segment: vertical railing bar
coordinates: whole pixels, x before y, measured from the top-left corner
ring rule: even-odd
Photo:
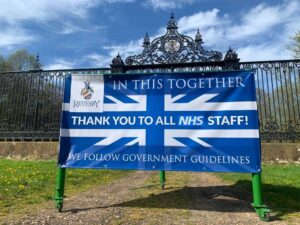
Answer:
[[[15,101],[11,101],[11,103],[12,103],[10,108],[12,111],[11,116],[12,122],[9,124],[13,125],[12,127],[16,126],[17,124],[17,122],[18,112],[15,112],[15,107],[18,107],[19,105],[19,103],[18,96],[15,100],[15,96],[17,95],[13,94],[15,95],[11,95],[13,96]],[[19,83],[20,85],[19,79],[18,81],[19,76],[14,76],[14,81],[12,83],[12,87],[11,91],[15,91],[19,90]],[[11,132],[15,132],[17,130],[11,130]],[[17,111],[19,111],[18,109]]]
[[[1,115],[1,122],[4,123],[6,122],[7,124],[8,120],[7,116],[8,114],[5,105],[5,103],[9,101],[9,93],[7,89],[8,89],[9,81],[9,74],[2,74],[4,80],[3,84],[2,82],[0,83],[2,88],[1,87],[2,94],[1,92],[1,97],[4,96],[6,97],[3,99],[3,103],[0,105]],[[3,127],[4,131],[7,131]]]
[[[296,72],[297,68],[293,62],[294,71],[293,73],[295,81],[295,90],[296,90],[295,94],[297,102],[297,106],[296,108],[298,112],[295,114],[298,115],[297,121],[300,123],[300,106],[299,99],[300,91],[298,89],[298,81],[299,83],[299,89],[300,87],[300,72],[298,68],[299,79],[297,79]]]
[[[290,110],[289,97],[288,89],[287,78],[287,72],[284,72],[285,87],[286,89],[287,105],[288,115],[289,117],[287,121],[288,124],[291,119],[291,114]]]
[[[54,73],[52,77],[51,92],[51,105],[53,106],[55,102],[55,95],[54,97],[55,92],[54,94],[55,88],[55,75]],[[54,115],[53,117],[54,111],[54,107],[51,107],[51,114],[50,112],[51,120],[51,128],[50,130],[52,133],[53,125],[54,120],[53,122]]]
[[[294,121],[295,123],[296,120],[295,107],[293,93],[294,93],[293,91],[292,78],[291,80],[292,74],[292,72],[290,66],[288,66],[288,73],[289,71],[288,75],[289,74],[288,78],[289,78],[290,89],[291,93],[290,98],[291,96],[291,101],[293,112],[293,117],[292,121]]]
[[[264,72],[262,68],[261,70],[261,76],[262,84],[263,98],[264,110],[264,114],[263,118],[267,118],[267,109],[265,95],[266,95],[265,92],[265,87],[264,76]]]
[[[281,97],[279,93],[278,78],[278,70],[280,74],[280,66],[278,69],[275,65],[275,79],[276,85],[277,99],[277,103],[278,103],[277,107],[278,113],[279,123],[280,131],[282,128],[282,123],[281,112],[281,108],[280,97]]]
[[[58,106],[57,106],[59,110],[58,109],[57,118],[58,123],[59,123],[61,116],[61,110],[62,104],[61,104],[63,101],[63,94],[64,80],[66,75],[62,76],[58,76],[59,84],[58,94],[59,96],[59,102]]]
[[[271,97],[270,93],[269,80],[269,75],[268,71],[265,71],[266,80],[267,90],[267,95],[268,101],[267,99],[269,111],[269,118],[272,118],[272,114],[271,103]]]
[[[21,107],[20,113],[19,116],[19,125],[20,123],[19,132],[22,133],[25,127],[24,120],[25,116],[25,112],[24,111],[26,107],[25,101],[26,97],[25,93],[26,93],[27,78],[27,74],[25,73],[21,75],[20,80],[20,88],[18,93],[20,101],[18,105]]]
[[[45,108],[46,104],[45,99],[46,101],[45,96],[46,96],[45,85],[45,74],[46,73],[42,72],[40,77],[39,78],[41,81],[41,97],[40,102],[41,100],[40,107],[41,105],[40,110],[40,117],[41,115],[40,124],[40,128],[43,128],[43,132],[45,132],[45,114],[44,116],[45,112]]]
[[[32,72],[34,79],[34,85],[35,103],[34,101],[35,108],[33,116],[33,122],[32,120],[33,124],[33,133],[34,133],[38,130],[36,129],[37,124],[36,124],[37,122],[38,110],[37,106],[38,108],[38,101],[39,93],[38,95],[39,90],[37,89],[39,89],[38,74],[34,72]]]
[[[22,94],[21,90],[22,88],[22,79],[21,79],[25,74],[20,75],[22,76],[18,76],[18,82],[17,86],[18,94],[16,96],[16,108],[17,108],[16,112],[13,112],[17,115],[16,116],[15,120],[17,125],[16,128],[16,132],[19,133],[21,132],[21,128],[20,130],[21,125],[21,121],[22,107],[22,100],[21,98]],[[21,94],[19,93],[21,92]]]
[[[13,134],[15,131],[11,125],[16,125],[15,123],[17,116],[17,115],[14,111],[15,104],[14,106],[15,101],[13,101],[13,99],[15,96],[14,90],[15,91],[19,90],[18,89],[18,85],[19,85],[18,83],[16,87],[15,84],[20,82],[18,82],[18,76],[13,76],[12,81],[10,84],[10,99],[9,104],[7,108],[7,110],[11,110],[11,113],[9,113],[9,120],[8,118],[9,124],[9,132],[11,132]]]
[[[284,84],[282,74],[282,69],[280,65],[280,74],[279,72],[280,76],[279,75],[280,79],[281,91],[282,103],[282,107],[285,101],[284,88]],[[284,123],[281,124],[282,130],[283,131],[284,131],[286,127],[283,126],[285,125],[287,120],[286,109],[284,106],[283,108]]]
[[[54,116],[54,120],[55,124],[58,124],[59,119],[58,115],[59,109],[58,103],[59,97],[58,93],[59,91],[58,78],[56,74],[55,77],[55,106],[54,104],[55,109]]]
[[[24,107],[23,109],[24,103],[23,105],[24,100],[23,97],[25,92],[24,89],[24,81],[23,77],[25,76],[26,78],[26,74],[24,74],[20,76],[19,82],[19,86],[18,90],[19,90],[17,95],[18,95],[17,99],[19,100],[17,104],[20,108],[18,111],[19,115],[18,116],[18,132],[22,132],[22,125],[23,121]]]
[[[47,83],[47,94],[49,91],[50,95],[47,99],[48,101],[48,106],[51,106],[51,100],[52,102],[51,96],[52,98],[51,91],[51,81],[50,83],[51,78],[51,74],[49,74],[47,81],[48,85]],[[48,122],[48,130],[46,131],[50,132],[51,128],[51,107],[50,107],[46,110],[50,112],[47,112],[48,116],[47,114]]]
[[[273,66],[274,66],[273,64],[272,68],[270,75],[270,79],[272,91],[272,104],[274,112],[274,116],[276,123],[277,121],[277,113],[276,106],[275,95],[274,84],[274,80],[272,74],[273,74],[272,72],[276,70],[275,69]]]
[[[261,100],[262,102],[260,90],[260,85],[259,72],[257,67],[255,70],[255,71],[257,83],[257,87],[256,87],[258,91],[259,109],[260,109],[259,112],[259,117],[261,122],[260,126],[262,127],[263,123],[262,118],[263,120],[262,113],[262,109],[261,105],[262,107]]]

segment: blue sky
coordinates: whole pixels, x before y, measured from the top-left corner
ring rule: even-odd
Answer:
[[[18,49],[25,48],[34,54],[38,52],[45,69],[54,69],[100,67],[107,67],[119,51],[123,59],[130,55],[142,52],[142,39],[147,31],[151,39],[165,34],[167,22],[173,9],[179,28],[179,32],[194,37],[198,28],[199,28],[204,40],[204,47],[209,50],[216,50],[225,53],[229,46],[236,50],[242,61],[281,59],[291,59],[291,53],[286,49],[292,35],[300,28],[300,0],[270,0],[266,1],[250,0],[146,0],[142,1],[136,0],[42,0],[0,0],[0,54],[6,56]]]

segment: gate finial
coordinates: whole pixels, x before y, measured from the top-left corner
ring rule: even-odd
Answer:
[[[150,39],[147,32],[146,31],[146,35],[145,35],[142,47],[146,47],[150,46]]]
[[[171,15],[169,22],[168,20],[168,24],[167,29],[178,29],[177,25],[177,21],[176,21],[174,16],[173,9]]]
[[[198,29],[195,37],[195,41],[197,44],[201,44],[200,45],[204,43],[202,39],[202,35],[200,34],[199,27]]]
[[[40,63],[39,54],[40,53],[37,53],[35,61],[33,64],[33,69],[34,71],[38,71],[42,70],[42,64]]]

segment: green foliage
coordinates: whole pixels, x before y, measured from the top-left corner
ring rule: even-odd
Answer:
[[[49,200],[54,201],[53,199],[56,182],[56,161],[34,161],[12,160],[0,159],[1,168],[0,173],[0,218],[8,214],[8,213],[22,210],[30,205],[41,203]],[[71,195],[94,185],[98,185],[105,184],[113,180],[118,179],[128,174],[128,171],[95,170],[85,169],[68,169],[66,177],[66,196]]]
[[[289,49],[293,52],[293,56],[295,59],[299,59],[300,57],[300,31],[297,31],[293,37],[291,37],[291,41],[289,47],[288,45],[288,49]]]
[[[5,60],[3,56],[0,56],[0,71],[5,71],[6,64]]]
[[[35,61],[35,56],[24,49],[20,49],[13,53],[6,59],[4,57],[0,56],[0,72],[15,71],[23,71],[30,70],[34,69]]]

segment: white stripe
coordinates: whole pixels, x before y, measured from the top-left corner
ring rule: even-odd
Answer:
[[[192,140],[201,145],[205,147],[210,147],[208,148],[214,147],[212,146],[207,143],[203,141],[198,138],[191,138]]]
[[[198,138],[259,138],[259,130],[257,129],[243,129],[245,130],[237,129],[215,129],[207,130],[175,129],[166,129],[164,133],[165,146],[185,146],[180,142],[175,139],[176,138],[189,138],[202,145],[205,146],[205,142],[203,144],[202,141]]]
[[[170,95],[165,95],[165,111],[224,111],[253,110],[257,110],[257,105],[256,101],[246,101],[224,102],[206,102],[209,100],[217,96],[219,94],[204,94],[196,98],[189,102],[185,103],[176,103],[177,100],[182,98],[186,95],[178,95],[172,98],[172,96]]]
[[[167,129],[164,131],[175,137],[188,137],[192,138],[196,137],[211,138],[258,138],[259,136],[259,130],[257,129],[209,129],[205,130],[201,129],[202,130],[182,129]]]
[[[123,111],[121,112],[128,111],[146,111],[147,96],[145,95],[126,95],[138,103],[124,103],[114,97],[110,95],[105,95],[105,97],[109,99],[115,103],[105,103],[104,106],[104,111],[111,112],[118,112]]]
[[[102,145],[104,146],[109,145],[113,143],[121,138],[126,137],[135,138],[137,138],[126,144],[128,147],[128,145],[132,145],[138,142],[140,146],[145,146],[146,142],[146,133],[145,129],[61,129],[60,132],[60,136],[65,137],[104,137],[106,138],[95,144],[96,145]]]

